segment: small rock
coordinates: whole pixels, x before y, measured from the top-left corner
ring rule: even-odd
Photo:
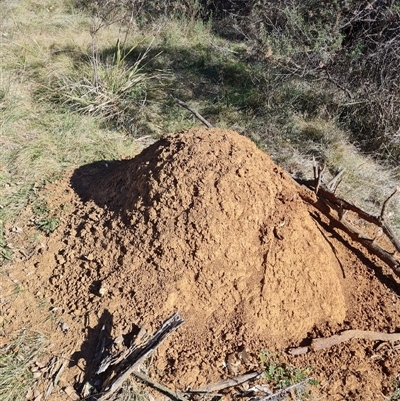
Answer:
[[[99,291],[99,295],[102,296],[107,292],[107,290],[106,286],[102,283],[100,288]]]
[[[63,389],[66,394],[70,397],[70,399],[74,400],[78,400],[79,398],[78,394],[77,394],[72,386],[68,386]]]
[[[69,327],[67,323],[63,322],[61,325],[61,330],[64,332],[62,333],[66,333],[69,329]]]
[[[61,255],[57,255],[56,258],[57,262],[60,264],[64,264],[66,262],[65,258]]]
[[[38,389],[35,389],[34,392],[33,397],[34,395],[34,401],[40,401],[42,399],[43,395],[41,394],[40,393]]]
[[[26,396],[25,394],[25,398],[29,400],[30,399],[33,397],[33,391],[30,387],[27,391]]]
[[[37,371],[33,373],[33,378],[36,379],[40,378],[42,375],[43,374],[39,371]]]

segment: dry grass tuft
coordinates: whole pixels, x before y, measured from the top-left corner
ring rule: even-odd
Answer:
[[[31,369],[36,361],[40,356],[44,349],[45,340],[41,334],[23,330],[13,339],[1,346],[0,344],[0,399],[4,401],[13,401],[25,399],[26,395],[36,380]]]

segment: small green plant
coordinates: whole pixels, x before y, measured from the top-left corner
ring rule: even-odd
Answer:
[[[35,201],[32,207],[32,209],[35,215],[40,216],[47,215],[50,211],[50,209],[46,201],[42,199],[37,199],[39,200]]]
[[[49,234],[55,231],[55,229],[59,226],[60,220],[58,217],[48,217],[38,221],[36,224],[38,228],[39,229],[47,234]]]
[[[277,355],[271,353],[263,349],[260,354],[260,358],[261,364],[264,370],[264,376],[276,389],[281,389],[303,382],[308,379],[310,384],[314,385],[319,384],[314,380],[309,378],[311,371],[311,367],[307,367],[303,369],[294,367],[290,365],[279,362]]]
[[[59,226],[60,220],[59,218],[55,216],[50,214],[51,212],[50,208],[45,200],[39,197],[33,204],[32,209],[37,218],[34,221],[37,228],[47,234],[53,233],[58,226]]]

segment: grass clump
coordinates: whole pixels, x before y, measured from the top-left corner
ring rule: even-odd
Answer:
[[[137,133],[139,122],[146,116],[143,112],[147,102],[154,99],[162,74],[155,72],[149,73],[144,71],[145,61],[149,53],[149,47],[136,59],[131,58],[135,47],[124,50],[118,42],[115,48],[102,55],[96,54],[84,54],[70,71],[57,73],[51,78],[50,83],[42,88],[47,100],[68,106],[68,108],[81,114],[87,114],[100,117],[102,121],[133,134]]]
[[[34,375],[30,369],[37,358],[43,352],[44,346],[44,339],[42,335],[37,333],[22,330],[17,337],[11,340],[0,348],[0,399],[3,401],[13,401],[25,399],[28,391],[31,388],[35,381]]]

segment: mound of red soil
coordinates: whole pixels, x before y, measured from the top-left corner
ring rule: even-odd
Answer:
[[[13,301],[0,304],[8,323],[0,334],[7,337],[13,330],[32,326],[46,334],[54,345],[51,351],[71,361],[54,393],[54,400],[65,399],[63,389],[75,383],[78,390],[93,372],[95,351],[103,324],[110,328],[112,338],[124,338],[127,344],[140,326],[153,331],[175,311],[179,311],[186,321],[157,351],[150,365],[150,376],[172,388],[192,388],[253,369],[262,369],[258,355],[262,347],[271,351],[298,345],[305,339],[332,335],[343,329],[353,329],[395,332],[400,326],[400,298],[398,288],[380,262],[324,223],[324,218],[299,198],[300,187],[250,141],[234,132],[215,129],[195,129],[159,140],[133,159],[110,163],[101,162],[81,167],[73,172],[70,181],[64,180],[47,187],[51,209],[64,210],[61,227],[35,251],[24,250],[21,263],[13,265],[9,293],[16,282],[29,291],[21,292]],[[364,340],[352,340],[329,349],[296,357],[280,355],[293,365],[314,367],[313,376],[319,380],[321,391],[327,400],[348,400],[383,399],[390,396],[400,361],[400,353]],[[242,365],[229,370],[231,357],[242,356]],[[29,232],[24,226],[17,231],[9,230],[15,238]],[[246,349],[250,361],[244,363],[242,349]]]
[[[210,361],[224,360],[227,352],[241,346],[251,347],[254,342],[284,347],[302,340],[315,325],[327,322],[338,323],[345,318],[346,308],[339,278],[340,268],[331,248],[310,216],[292,180],[249,140],[234,132],[215,129],[195,129],[158,141],[136,158],[105,168],[105,177],[100,182],[83,184],[78,172],[72,182],[80,193],[99,205],[83,218],[73,222],[59,261],[51,279],[53,296],[60,302],[68,298],[68,308],[79,314],[106,310],[112,315],[116,336],[132,324],[154,327],[178,309],[187,323],[165,348],[163,368],[174,372],[183,386],[200,384],[211,377],[193,375],[191,368],[200,366],[203,358],[199,350],[208,351]]]

